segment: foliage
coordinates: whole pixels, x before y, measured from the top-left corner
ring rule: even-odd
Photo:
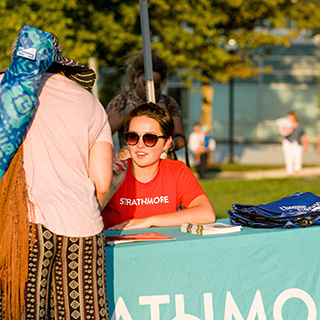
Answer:
[[[308,30],[311,31],[311,36],[320,34],[320,18],[319,14],[320,0],[298,0],[295,4],[289,14],[290,18],[297,22],[297,28],[304,31]]]
[[[157,0],[163,4],[156,6],[151,5],[149,10],[151,31],[158,36],[158,41],[154,45],[158,47],[173,69],[178,68],[187,68],[186,76],[198,77],[206,83],[207,78],[213,78],[218,81],[228,81],[230,77],[237,77],[245,78],[257,75],[258,71],[252,59],[252,52],[259,47],[282,44],[289,45],[288,37],[278,37],[270,31],[270,27],[280,23],[280,1],[272,1],[268,0],[260,1],[251,0],[241,1],[221,0],[217,1],[203,0],[181,1],[163,1]],[[234,39],[239,47],[236,54],[226,51],[226,45],[230,39]],[[161,10],[165,2],[169,10]],[[264,26],[267,18],[271,26]],[[152,19],[153,14],[159,19]]]
[[[0,41],[0,54],[1,68],[9,65],[10,61],[10,47],[13,40],[24,25],[28,24],[35,28],[39,28],[45,31],[52,32],[58,36],[63,48],[63,55],[71,58],[81,63],[86,64],[89,57],[98,57],[100,65],[114,66],[119,64],[121,57],[131,50],[135,50],[139,48],[137,45],[141,40],[141,36],[137,33],[133,32],[133,26],[139,18],[139,5],[134,1],[128,1],[124,4],[116,0],[103,1],[97,0],[61,0],[57,1],[51,0],[42,1],[32,0],[0,0],[0,12],[1,16],[0,31],[1,36]]]
[[[257,75],[258,70],[253,59],[253,54],[263,53],[265,48],[275,45],[289,45],[291,37],[295,36],[295,29],[288,29],[287,33],[280,35],[274,33],[271,29],[285,26],[286,18],[295,19],[297,28],[312,29],[315,35],[320,29],[320,17],[319,0],[215,0],[148,0],[152,47],[159,48],[161,56],[167,61],[172,71],[185,70],[179,75],[186,80],[195,77],[205,82],[212,78],[218,81],[228,81],[231,76],[245,78]],[[142,48],[139,1],[135,0],[48,0],[40,2],[35,0],[0,0],[1,23],[0,28],[0,68],[7,66],[10,62],[10,47],[12,41],[22,26],[26,24],[57,34],[63,46],[64,55],[84,64],[90,56],[97,57],[101,66],[119,66],[125,54]],[[228,52],[225,46],[231,38],[239,45],[236,53]]]

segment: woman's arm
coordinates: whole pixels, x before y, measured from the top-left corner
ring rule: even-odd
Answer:
[[[127,108],[123,110],[119,112],[118,112],[115,110],[113,110],[107,111],[108,117],[109,122],[111,127],[112,133],[113,134],[115,133],[123,126],[124,122],[125,119],[128,113],[130,112],[131,108]]]
[[[119,95],[110,101],[106,109],[107,115],[108,113],[108,118],[112,132],[112,134],[116,133],[123,125],[125,119],[127,115],[133,107],[127,107],[126,109],[125,103],[126,105],[125,98],[121,95]]]
[[[178,150],[184,147],[185,145],[185,136],[183,122],[181,117],[179,116],[173,116],[172,118],[174,122],[173,142],[173,150]]]
[[[90,178],[94,181],[96,189],[96,196],[101,210],[102,210],[123,181],[126,173],[127,167],[127,163],[123,163],[115,160],[115,156],[113,147],[110,143],[106,142],[96,142],[90,150],[89,159],[89,168],[88,173]]]
[[[112,175],[113,153],[113,147],[110,143],[106,142],[97,142],[90,148],[89,159],[89,168],[88,173],[90,178],[94,181],[96,189],[96,196],[100,206],[102,208],[106,205],[110,198],[111,191]]]
[[[139,229],[153,227],[157,227],[180,226],[184,222],[194,223],[199,224],[207,223],[211,223],[215,222],[216,218],[215,214],[214,209],[210,201],[206,195],[200,195],[191,202],[188,208],[170,213],[161,214],[148,217],[140,219],[132,219],[121,223],[110,228],[110,230],[118,230]]]
[[[172,150],[178,150],[184,147],[185,145],[185,137],[184,128],[181,109],[176,100],[170,96],[166,95],[164,95],[165,99],[165,104],[167,109],[172,117],[172,118],[174,122],[174,128],[173,137]],[[176,137],[174,136],[179,135]]]
[[[309,146],[308,141],[308,139],[306,135],[307,134],[303,134],[301,137],[301,139],[303,146],[304,152],[307,152],[308,150],[308,144]]]

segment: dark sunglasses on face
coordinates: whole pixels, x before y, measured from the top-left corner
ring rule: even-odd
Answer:
[[[139,141],[140,137],[142,137],[144,143],[147,147],[151,147],[155,146],[158,141],[159,138],[161,138],[165,139],[165,136],[159,136],[154,134],[148,133],[147,133],[143,135],[139,135],[135,132],[126,132],[124,135],[126,141],[128,145],[133,146],[135,146]]]

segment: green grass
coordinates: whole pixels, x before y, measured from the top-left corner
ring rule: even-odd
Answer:
[[[200,180],[200,183],[214,206],[217,218],[227,218],[228,216],[226,211],[233,208],[230,206],[235,203],[256,205],[263,204],[278,200],[288,195],[298,192],[311,192],[320,196],[320,177],[315,177],[313,178],[272,179],[250,180]]]
[[[277,165],[279,166],[273,165],[250,165],[236,164],[232,164],[225,163],[221,164],[210,164],[207,169],[206,171],[211,172],[231,171],[242,171],[240,172],[246,171],[265,170],[283,168],[283,165]]]
[[[246,171],[267,170],[284,168],[284,165],[253,165],[235,164],[237,163],[231,164],[227,163],[223,163],[221,164],[210,164],[207,169],[208,172],[212,172],[231,171],[242,171],[240,172]],[[317,165],[303,165],[303,167],[314,167]]]
[[[218,163],[216,164],[213,163],[209,164],[206,170],[208,172],[213,172],[234,171],[240,171],[238,172],[249,171],[266,170],[279,169],[284,168],[284,165],[249,165],[239,164],[233,163],[235,164],[223,163]],[[303,167],[315,167],[318,165],[303,165]],[[196,168],[195,167],[191,167],[192,172],[196,172]]]

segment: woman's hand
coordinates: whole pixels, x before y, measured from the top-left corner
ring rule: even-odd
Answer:
[[[110,230],[124,230],[139,229],[143,229],[152,227],[152,225],[150,223],[148,218],[144,218],[142,219],[131,219],[114,226],[113,226],[107,229]]]
[[[127,169],[127,161],[121,162],[123,161],[116,160],[114,157],[113,162],[113,172],[112,185],[112,189],[113,193],[117,190],[122,183],[125,177]]]
[[[130,155],[128,146],[122,146],[118,152],[116,156],[116,159],[121,161],[123,160],[127,160],[125,159],[131,158],[131,155]]]

